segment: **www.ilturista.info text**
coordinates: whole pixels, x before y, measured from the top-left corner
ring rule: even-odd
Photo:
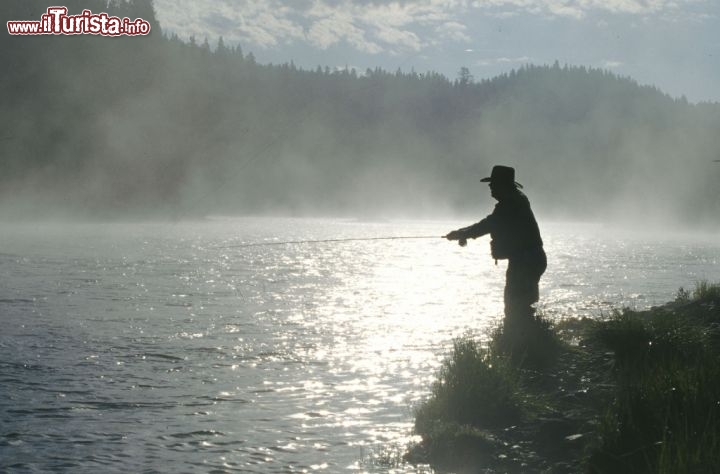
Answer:
[[[151,28],[150,23],[141,18],[133,19],[110,16],[106,13],[93,14],[90,10],[84,10],[80,15],[68,15],[67,7],[50,7],[41,17],[41,21],[7,21],[8,34],[15,35],[74,35],[85,34],[107,36],[118,36],[125,35],[129,36],[142,35],[149,35]]]

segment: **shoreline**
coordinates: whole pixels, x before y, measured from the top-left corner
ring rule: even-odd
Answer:
[[[720,318],[720,286],[700,282],[692,293],[680,288],[674,301],[642,311],[623,309],[604,319],[572,318],[553,324],[540,319],[530,328],[500,327],[494,331],[488,348],[468,338],[456,340],[454,350],[445,361],[429,398],[416,410],[415,431],[423,440],[410,448],[405,460],[413,464],[428,464],[439,472],[550,472],[554,473],[681,472],[711,472],[720,459],[720,423],[708,424],[708,420],[720,421]]]

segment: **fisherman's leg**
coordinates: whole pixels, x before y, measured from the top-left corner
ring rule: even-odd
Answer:
[[[535,309],[533,305],[539,301],[539,280],[546,269],[547,263],[545,253],[540,249],[538,253],[531,254],[522,259],[510,260],[506,277],[505,298],[505,316],[508,321],[526,321],[534,319]]]
[[[511,324],[521,323],[531,321],[534,316],[534,309],[532,306],[538,299],[537,283],[534,277],[526,266],[516,262],[510,261],[506,276],[506,284],[504,293],[505,315],[506,323]]]
[[[526,356],[530,340],[533,336],[534,313],[531,306],[532,302],[527,298],[527,278],[523,278],[526,273],[521,265],[513,261],[509,262],[504,293],[505,317],[503,321],[503,328],[498,346],[500,350],[509,355],[516,361],[523,360]]]
[[[539,301],[539,282],[547,267],[547,262],[544,250],[541,249],[529,259],[528,264],[527,275],[528,279],[527,284],[527,298],[530,302],[530,305],[533,305]],[[532,306],[533,317],[534,316],[536,307]]]

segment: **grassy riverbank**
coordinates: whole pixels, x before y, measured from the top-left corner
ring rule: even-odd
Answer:
[[[457,339],[434,384],[430,398],[417,408],[415,428],[423,441],[411,449],[406,459],[414,463],[428,463],[437,470],[461,472],[650,473],[718,472],[720,461],[720,285],[700,284],[691,292],[681,289],[672,303],[646,311],[622,310],[603,320],[571,319],[552,325],[541,319],[528,326],[498,328],[486,348],[471,338]]]

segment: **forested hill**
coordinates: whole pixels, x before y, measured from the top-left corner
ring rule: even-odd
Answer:
[[[720,223],[720,157],[720,104],[692,104],[605,71],[560,65],[528,66],[479,83],[459,64],[457,78],[403,71],[332,69],[301,70],[292,64],[262,65],[240,47],[197,40],[188,42],[164,35],[149,1],[72,0],[64,3],[72,14],[84,9],[151,21],[153,31],[149,37],[41,36],[5,36],[0,44],[2,97],[0,145],[0,207],[4,215],[155,216],[183,217],[207,214],[280,212],[344,215],[447,215],[455,211],[483,215],[493,203],[485,186],[477,182],[497,163],[514,165],[538,214],[593,220],[622,216],[638,221],[684,222],[708,226]],[[53,2],[9,0],[0,3],[1,20],[37,20]]]

